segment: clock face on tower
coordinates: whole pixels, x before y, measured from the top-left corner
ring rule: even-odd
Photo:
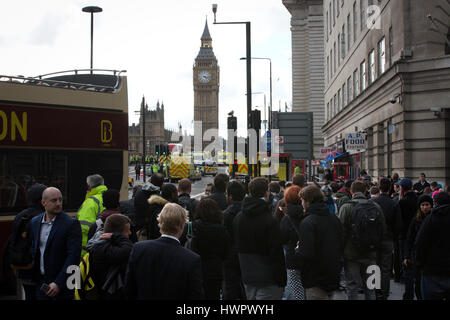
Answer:
[[[200,72],[199,72],[198,76],[198,80],[202,83],[207,83],[209,82],[211,78],[211,74],[208,71],[204,70]]]

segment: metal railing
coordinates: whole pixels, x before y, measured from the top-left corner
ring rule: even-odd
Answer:
[[[0,75],[0,82],[22,83],[22,84],[42,86],[62,88],[77,90],[81,90],[110,93],[115,93],[119,87],[121,74],[127,72],[126,70],[120,70],[94,69],[76,69],[74,70],[70,70],[57,72],[31,77],[25,77],[21,75],[16,76]],[[106,86],[94,84],[74,82],[50,79],[50,77],[69,75],[73,74],[77,75],[85,73],[90,75],[93,72],[98,72],[98,74],[104,74],[104,72],[112,73],[112,75],[116,77],[116,82],[114,86]]]

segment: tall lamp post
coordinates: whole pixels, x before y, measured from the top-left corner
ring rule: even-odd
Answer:
[[[91,14],[91,64],[90,62],[91,75],[93,72],[93,31],[94,17],[94,13],[102,12],[103,11],[102,8],[95,6],[88,6],[81,9],[83,10],[81,11],[86,12]]]
[[[214,14],[214,24],[246,24],[246,49],[247,65],[246,69],[247,77],[247,126],[248,130],[251,129],[251,123],[250,118],[251,120],[252,97],[251,76],[251,58],[250,60],[251,54],[251,24],[249,21],[245,22],[216,22],[217,4],[212,4],[212,10]],[[249,171],[249,176],[252,177],[252,169],[250,165],[249,156],[250,156],[248,147],[246,151],[247,157],[246,155],[246,160]],[[249,131],[247,135],[249,137]]]

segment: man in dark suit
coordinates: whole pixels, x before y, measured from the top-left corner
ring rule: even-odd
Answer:
[[[81,243],[82,237],[80,223],[62,211],[62,193],[56,188],[51,187],[44,190],[42,197],[42,204],[46,211],[32,219],[30,225],[32,237],[32,248],[34,263],[34,272],[37,279],[36,298],[39,300],[69,300],[73,299],[74,291],[67,288],[66,282],[69,275],[67,272],[68,267],[72,265],[79,265],[81,252]]]
[[[157,218],[161,234],[161,238],[136,243],[133,248],[127,266],[125,290],[128,299],[136,300],[195,300],[204,299],[204,293],[202,281],[202,269],[200,256],[193,252],[181,246],[179,240],[188,221],[187,211],[177,204],[167,203]]]

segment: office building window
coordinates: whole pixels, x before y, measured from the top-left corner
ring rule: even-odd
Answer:
[[[326,39],[328,42],[329,38],[329,20],[328,22],[329,16],[329,12],[327,12],[326,15],[326,37],[327,35]]]
[[[332,5],[330,1],[329,8],[330,15],[329,18],[329,23],[330,27],[329,31],[330,35],[332,31],[332,26],[331,28],[332,22]]]
[[[375,61],[375,52],[373,49],[369,54],[369,58],[368,62],[369,66],[369,85],[373,83],[374,82],[376,78]]]
[[[394,40],[393,31],[392,27],[390,27],[389,32],[389,66],[392,66],[393,62],[393,58]]]
[[[331,49],[330,54],[330,73],[331,75],[330,80],[331,80],[334,74],[333,69],[333,49]]]
[[[336,19],[336,0],[332,0],[333,8],[333,26],[335,25]]]
[[[333,116],[337,114],[337,96],[335,95],[333,99],[334,101]]]
[[[334,51],[333,60],[334,58],[333,65],[334,63],[333,68],[334,73],[336,72],[337,68],[336,69],[337,65],[336,56],[337,56],[336,47],[336,42],[334,42],[334,46],[333,47]]]
[[[347,96],[346,89],[347,91],[346,84],[347,83],[344,83],[342,87],[342,108],[344,108],[347,104]]]
[[[338,66],[340,66],[341,58],[341,36],[342,35],[338,34],[338,45],[337,56]]]
[[[356,2],[353,5],[353,39],[354,37],[353,41],[356,42],[357,38],[358,24],[358,18]]]
[[[340,88],[338,91],[338,108],[337,112],[340,112],[342,109],[342,99],[341,92],[342,92]]]
[[[352,100],[352,77],[350,76],[347,81],[347,93],[348,105]]]
[[[329,84],[330,78],[330,58],[331,57],[327,56],[327,71],[326,69],[327,77],[327,81]]]
[[[360,92],[364,91],[366,88],[366,66],[365,61],[363,61],[360,66]]]
[[[351,20],[350,13],[347,17],[347,35],[348,39],[347,44],[347,49],[350,53],[351,43]]]
[[[345,27],[345,23],[342,28],[341,44],[342,52],[342,59],[345,59],[346,55],[346,40]]]
[[[385,71],[386,60],[385,47],[385,38],[383,37],[381,41],[378,44],[378,74],[380,75],[384,73]]]
[[[364,27],[366,23],[366,14],[365,1],[367,0],[360,0],[360,11],[361,29],[361,33],[364,29]]]
[[[353,98],[356,98],[359,94],[359,78],[358,69],[356,69],[353,74]]]
[[[328,101],[326,108],[326,115],[327,119],[326,120],[328,121],[330,119],[329,114],[330,103]]]

